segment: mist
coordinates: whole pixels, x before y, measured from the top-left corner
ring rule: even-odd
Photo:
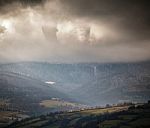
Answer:
[[[146,61],[150,59],[150,44],[149,33],[150,35],[148,20],[148,11],[146,3],[142,4],[138,1],[124,2],[124,4],[128,6],[124,7],[122,3],[115,1],[111,0],[107,2],[103,0],[99,1],[98,0],[90,1],[92,0],[86,1],[85,0],[79,1],[57,0],[53,0],[28,1],[21,1],[17,0],[10,3],[10,1],[0,1],[0,62],[3,63],[7,62],[30,61],[42,61],[63,63],[90,62],[97,62],[101,63],[114,62],[129,62]]]

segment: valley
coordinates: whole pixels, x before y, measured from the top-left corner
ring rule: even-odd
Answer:
[[[68,112],[81,111],[79,115],[83,114],[84,116],[88,113],[93,114],[100,113],[105,109],[104,113],[107,113],[107,109],[111,110],[113,112],[117,112],[118,110],[112,108],[101,109],[91,110],[87,110],[88,108],[102,107],[106,106],[108,103],[111,107],[115,104],[124,103],[144,103],[150,99],[150,62],[115,64],[80,63],[78,64],[55,64],[35,62],[24,62],[20,63],[0,64],[0,114],[1,112],[0,126],[5,126],[18,120],[23,120],[29,117],[37,117],[41,115],[45,115],[51,113]],[[82,110],[86,110],[82,112]]]

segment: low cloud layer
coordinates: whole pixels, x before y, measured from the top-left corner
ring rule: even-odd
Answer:
[[[128,1],[110,0],[107,1],[103,0],[32,0],[31,1],[25,0],[14,0],[13,2],[10,0],[0,0],[0,62],[31,61],[37,61],[60,62],[58,63],[65,62],[69,63],[76,62],[126,62],[145,61],[150,59],[150,29],[148,1],[146,0],[141,1],[139,0],[126,0]]]

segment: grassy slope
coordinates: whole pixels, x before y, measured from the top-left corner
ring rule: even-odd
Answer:
[[[94,118],[100,115],[107,113],[117,112],[120,111],[125,110],[129,107],[128,106],[124,106],[122,107],[105,108],[101,109],[103,108],[101,108],[86,110],[73,112],[69,112],[56,114],[51,114],[47,116],[43,116],[31,119],[26,120],[18,123],[14,126],[17,128],[25,128],[36,127],[40,127],[47,128],[47,127],[51,128],[51,127],[53,128],[58,127],[62,125],[62,126],[66,124],[66,122],[68,126],[63,126],[66,127],[71,127],[75,125],[77,124],[75,123],[81,122],[85,119],[86,121],[86,118],[90,118],[88,117]]]
[[[50,114],[46,116],[44,116],[33,118],[27,119],[21,122],[16,123],[11,126],[9,126],[9,128],[13,127],[18,128],[39,128],[37,127],[44,128],[100,128],[98,127],[103,128],[150,128],[150,104],[144,104],[146,105],[139,106],[135,108],[136,107],[134,107],[127,109],[127,106],[101,109],[86,110],[82,111],[72,112],[60,113]]]

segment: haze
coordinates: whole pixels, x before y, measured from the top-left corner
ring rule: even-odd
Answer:
[[[148,7],[149,3],[147,0],[139,1],[141,0],[125,0],[127,1],[111,0],[106,1],[104,0],[39,0],[38,1],[34,0],[29,1],[25,0],[16,0],[12,1],[8,0],[0,0],[0,62],[3,63],[7,62],[30,61],[45,61],[54,63],[56,62],[60,63],[93,62],[97,62],[101,63],[108,62],[129,62],[146,61],[150,59],[150,40],[149,36],[150,32],[149,17],[149,12],[150,12]]]

